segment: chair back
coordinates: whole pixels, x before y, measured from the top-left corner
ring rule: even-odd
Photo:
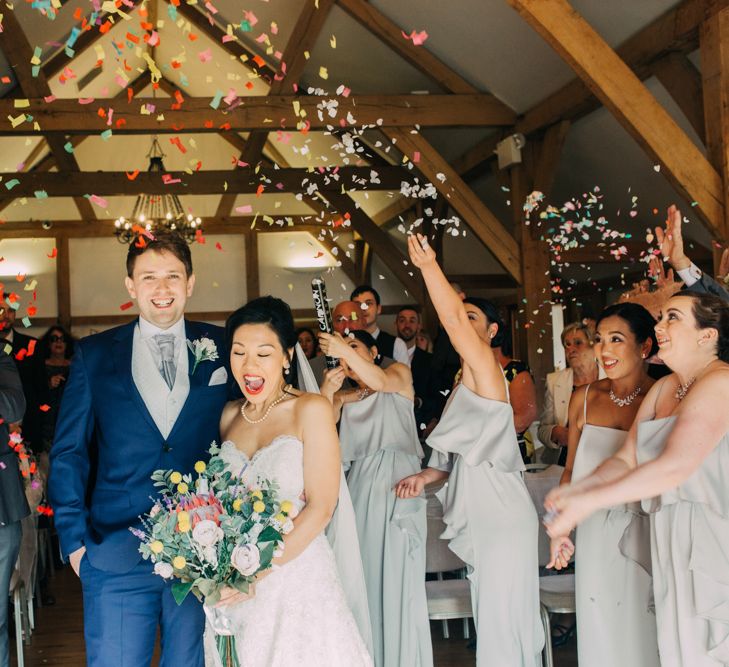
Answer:
[[[440,501],[434,494],[442,485],[426,488],[427,510],[426,568],[426,573],[434,573],[454,571],[464,568],[465,564],[459,557],[450,550],[448,540],[440,539],[440,535],[447,529],[443,519],[443,509]]]
[[[526,467],[524,478],[529,493],[538,515],[539,521],[538,546],[539,567],[545,566],[550,561],[550,540],[541,522],[545,513],[544,500],[549,491],[558,485],[564,468],[557,465],[531,464]]]
[[[31,590],[35,575],[35,571],[37,564],[38,549],[37,528],[37,515],[32,514],[22,520],[22,537],[21,544],[15,568],[19,577],[26,589]]]

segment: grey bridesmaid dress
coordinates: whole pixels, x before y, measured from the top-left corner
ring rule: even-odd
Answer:
[[[538,520],[536,511],[523,480],[524,465],[518,447],[510,403],[483,398],[460,383],[452,393],[439,423],[426,441],[434,450],[429,465],[442,470],[452,470],[448,482],[438,494],[444,509],[444,521],[447,527],[441,538],[450,540],[449,546],[467,565],[477,636],[477,664],[481,667],[540,667],[544,635],[539,613],[538,556]]]
[[[425,552],[427,525],[425,497],[398,499],[394,492],[394,485],[405,477],[420,472],[423,453],[419,443],[412,401],[398,394],[378,392],[367,398],[343,405],[340,428],[340,440],[343,464],[350,466],[347,481],[355,513],[368,599],[374,648],[373,656],[376,667],[428,667],[433,665],[432,649],[425,589]]]
[[[577,527],[575,546],[575,568],[578,656],[579,664],[588,667],[660,667],[656,635],[656,619],[652,607],[652,582],[650,574],[650,531],[648,517],[640,511],[639,502],[596,511]],[[627,431],[588,424],[586,406],[589,387],[585,393],[584,424],[574,463],[572,481],[576,482],[590,475],[600,464],[618,451],[627,437]]]
[[[681,484],[657,497],[642,501],[643,509],[651,514],[651,551],[660,661],[662,667],[717,667],[729,664],[729,433],[725,435],[697,470]],[[676,416],[639,423],[637,454],[639,464],[653,460],[661,454],[675,424]]]

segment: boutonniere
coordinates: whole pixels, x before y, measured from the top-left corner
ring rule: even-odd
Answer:
[[[194,362],[191,375],[194,373],[199,363],[205,361],[216,361],[219,357],[215,343],[212,339],[205,337],[191,341],[187,340],[187,344],[194,357]]]

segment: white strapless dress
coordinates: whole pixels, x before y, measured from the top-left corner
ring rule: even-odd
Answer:
[[[257,584],[254,598],[226,610],[235,632],[236,648],[241,667],[276,667],[344,665],[348,667],[371,666],[372,662],[347,603],[329,542],[322,531],[298,557],[277,569]],[[221,445],[221,456],[234,474],[241,475],[245,482],[253,484],[258,478],[274,481],[279,485],[280,498],[296,501],[304,490],[303,465],[303,443],[294,436],[282,435],[260,450],[250,459],[229,440]],[[204,639],[206,667],[221,667],[212,629],[207,626]]]

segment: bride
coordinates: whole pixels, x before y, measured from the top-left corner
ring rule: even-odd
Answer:
[[[230,315],[226,325],[226,337],[230,345],[230,368],[245,397],[227,404],[221,416],[220,431],[224,441],[220,451],[232,473],[253,485],[258,478],[277,482],[281,498],[301,498],[294,530],[285,536],[283,553],[274,558],[274,567],[262,574],[247,595],[228,588],[210,619],[222,615],[235,636],[237,653],[242,667],[339,664],[354,667],[373,664],[348,606],[337,569],[333,552],[324,533],[337,503],[341,472],[339,445],[330,405],[323,397],[294,390],[288,383],[296,337],[291,310],[283,300],[268,296],[253,300]],[[205,634],[206,667],[220,667],[213,630],[209,624]]]

